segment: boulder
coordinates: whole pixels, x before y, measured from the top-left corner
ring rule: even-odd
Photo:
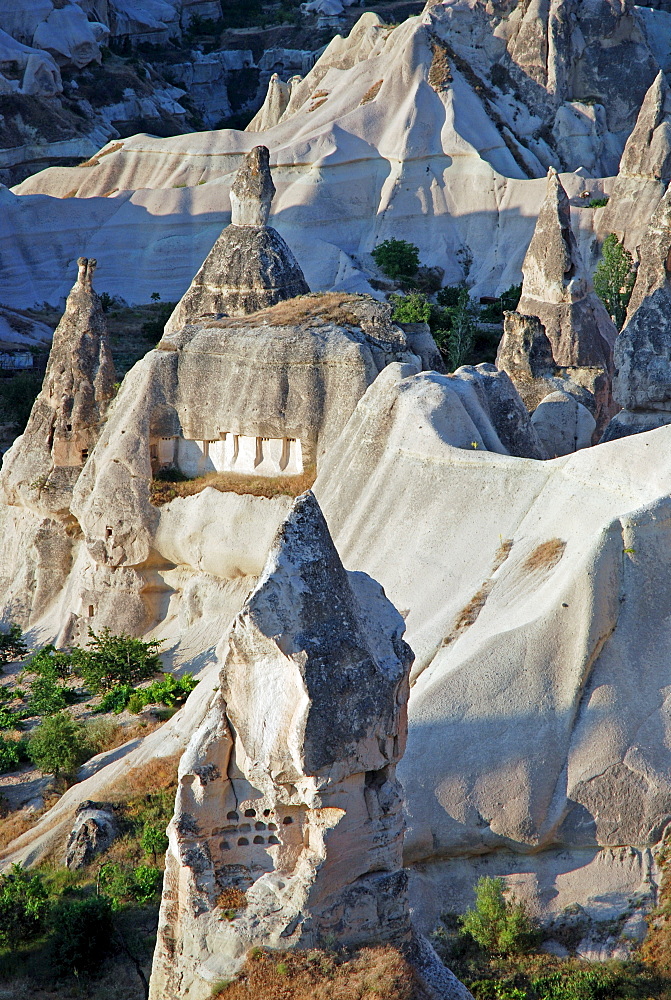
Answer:
[[[549,458],[570,454],[582,448],[590,447],[596,426],[596,422],[588,409],[567,392],[556,391],[547,395],[540,403],[531,416],[531,422],[541,442],[545,452]]]
[[[257,146],[247,155],[231,188],[231,224],[226,227],[167,322],[164,330],[168,333],[208,315],[244,316],[279,302],[310,292],[303,273],[290,249],[277,231],[267,225],[271,203],[275,190],[269,167],[269,150],[263,146]]]
[[[94,61],[101,61],[100,45],[109,37],[109,29],[101,23],[89,21],[81,7],[75,4],[65,6],[59,5],[38,25],[33,37],[33,46],[50,52],[61,65],[72,65],[79,69]]]
[[[186,992],[195,1000],[209,998],[214,982],[235,976],[251,947],[315,947],[328,935],[339,945],[356,946],[371,942],[408,943],[411,935],[402,852],[404,822],[401,791],[394,770],[405,749],[406,709],[411,652],[403,641],[403,621],[373,579],[344,571],[315,498],[308,492],[297,499],[272,545],[262,577],[235,622],[222,655],[221,682],[204,723],[193,737],[180,764],[175,813],[168,829],[170,841],[150,990],[151,999]]]
[[[120,833],[112,804],[87,800],[80,803],[76,811],[74,824],[67,842],[65,861],[66,867],[73,871],[86,866],[99,854],[108,849]]]

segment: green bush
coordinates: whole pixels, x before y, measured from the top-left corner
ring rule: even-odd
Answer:
[[[171,674],[163,674],[162,679],[155,681],[146,688],[136,689],[130,684],[118,685],[111,689],[103,698],[96,712],[107,712],[111,711],[118,714],[126,708],[133,713],[139,713],[146,705],[163,703],[167,706],[172,707],[183,702],[198,683],[190,673],[185,673],[180,679]]]
[[[63,973],[92,975],[99,971],[102,959],[111,951],[115,950],[112,906],[109,900],[99,895],[76,899],[63,898],[53,907],[50,918],[52,933],[51,943],[52,961],[57,970]]]
[[[392,318],[395,322],[406,323],[417,323],[428,322],[431,316],[431,305],[423,294],[416,292],[411,292],[405,295],[392,294],[388,299],[394,307]]]
[[[467,290],[464,286],[460,291],[456,306],[446,307],[444,313],[448,324],[446,328],[434,330],[434,338],[446,357],[449,369],[453,371],[465,363],[472,349],[478,329],[477,324],[478,309],[471,300]]]
[[[24,669],[24,673],[34,673],[42,677],[53,679],[66,679],[72,675],[72,657],[71,653],[58,650],[51,644],[42,648],[30,658]]]
[[[73,671],[83,678],[91,690],[95,692],[108,691],[116,685],[125,684],[136,684],[152,677],[161,670],[162,665],[157,653],[162,643],[159,639],[147,642],[123,633],[114,636],[107,627],[98,634],[89,628],[89,643],[86,649],[76,648],[71,651]]]
[[[491,953],[503,955],[517,954],[529,951],[537,942],[537,933],[522,902],[506,900],[504,894],[504,881],[499,878],[481,877],[476,884],[476,904],[474,909],[467,912],[459,921],[464,934],[470,935],[477,944]]]
[[[394,280],[408,278],[412,278],[417,272],[419,268],[419,251],[418,247],[404,240],[388,239],[381,243],[372,250],[371,255],[378,266],[387,276]]]
[[[613,997],[622,995],[617,987],[616,977],[611,969],[603,968],[570,970],[566,972],[558,971],[547,976],[534,979],[532,983],[533,989],[539,1000],[609,1000]]]
[[[453,286],[446,286],[440,289],[437,293],[436,298],[439,305],[445,308],[457,306],[464,287],[463,285],[455,285]]]
[[[74,694],[73,690],[62,685],[50,677],[46,676],[37,676],[30,685],[30,694],[28,702],[28,715],[46,716],[53,715],[64,710],[68,704],[72,702]]]
[[[632,255],[612,232],[606,237],[602,249],[602,258],[597,267],[594,276],[594,287],[597,294],[601,299],[618,330],[622,330],[626,317],[627,308],[635,284],[636,276]]]
[[[142,849],[148,854],[152,854],[154,863],[156,865],[157,858],[157,854],[164,854],[168,846],[168,839],[163,826],[152,823],[145,823],[140,841]]]
[[[487,980],[478,980],[470,983],[469,988],[476,1000],[527,1000],[528,996],[527,991],[514,986],[508,983],[495,980],[489,979]]]
[[[28,754],[33,763],[44,773],[52,773],[57,777],[62,772],[69,774],[73,772],[92,755],[91,749],[84,726],[76,721],[66,712],[46,716],[28,740]]]
[[[101,865],[98,876],[98,890],[101,896],[109,900],[112,910],[119,910],[124,903],[132,902],[145,903],[150,901],[161,891],[163,872],[159,869],[150,865],[125,866],[115,861],[108,861]]]
[[[0,736],[0,773],[4,773],[15,770],[30,759],[27,749],[26,741],[24,739],[18,740],[14,740]]]
[[[511,286],[498,298],[496,302],[485,305],[480,312],[480,320],[484,322],[499,323],[503,322],[504,312],[516,310],[522,293],[522,284]]]
[[[15,660],[20,660],[27,654],[28,650],[23,640],[21,627],[16,623],[10,623],[7,632],[0,632],[0,665]]]
[[[0,942],[3,946],[14,945],[18,942],[27,940],[40,932],[43,927],[48,908],[48,893],[43,883],[41,875],[24,870],[20,864],[13,864],[7,874],[0,876]]]
[[[609,198],[607,197],[600,197],[591,199],[587,204],[587,208],[594,209],[604,207],[608,204]]]

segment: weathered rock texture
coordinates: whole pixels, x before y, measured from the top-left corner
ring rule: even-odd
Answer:
[[[626,238],[627,246],[634,252],[644,238],[646,229],[645,220],[651,218],[671,179],[671,91],[661,70],[646,94],[634,128],[627,141],[620,164],[618,175],[607,204],[598,219],[598,228],[603,237],[614,231],[620,239]]]
[[[587,408],[595,422],[594,440],[590,443],[596,443],[606,427],[612,411],[610,374],[601,367],[560,366],[555,363],[551,346],[542,324],[537,316],[525,316],[518,312],[506,312],[504,318],[504,330],[497,353],[496,366],[510,376],[529,413],[533,413],[546,396],[558,392],[571,395],[581,406]],[[566,453],[552,450],[549,457]]]
[[[570,394],[562,391],[554,391],[545,396],[532,415],[531,422],[542,444],[548,458],[566,455],[591,445],[596,426],[596,422],[589,410]]]
[[[75,821],[67,843],[65,861],[66,866],[73,871],[89,864],[96,856],[109,848],[120,832],[113,806],[108,803],[85,800],[77,808]]]
[[[35,401],[25,431],[5,454],[0,475],[0,521],[6,541],[0,555],[0,583],[6,614],[24,622],[44,611],[69,573],[73,530],[76,534],[76,524],[70,510],[75,485],[101,431],[114,391],[114,368],[100,299],[91,285],[96,262],[80,257],[78,278],[67,300],[65,312],[55,332],[42,389]]]
[[[668,189],[656,211],[640,250],[640,263],[628,310],[626,324],[615,343],[615,362],[614,397],[622,409],[613,419],[604,433],[604,441],[655,428],[671,421],[671,191]]]
[[[176,307],[165,328],[166,333],[177,330],[187,323],[193,323],[208,315],[245,316],[285,300],[310,292],[303,273],[292,252],[278,232],[267,224],[271,204],[275,189],[269,167],[269,152],[266,146],[256,146],[246,157],[231,188],[231,224],[224,229],[187,291]]]
[[[522,267],[524,278],[521,298],[517,308],[520,313],[538,316],[550,341],[555,362],[562,366],[599,366],[609,373],[612,369],[612,353],[617,331],[603,304],[596,295],[586,271],[571,226],[569,199],[555,170],[549,169],[546,197],[539,214],[537,224]]]
[[[170,838],[150,997],[183,996],[199,1000],[209,997],[213,983],[236,973],[251,945],[281,948],[315,946],[329,938],[351,946],[373,941],[409,942],[410,928],[402,854],[404,824],[401,789],[395,778],[395,766],[405,750],[408,677],[413,654],[402,639],[404,623],[373,579],[344,571],[315,498],[309,492],[298,499],[274,542],[259,583],[232,627],[223,656],[220,687],[206,720],[192,740],[182,760],[174,818],[169,827]]]

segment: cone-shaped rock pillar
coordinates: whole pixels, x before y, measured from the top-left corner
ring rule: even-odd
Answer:
[[[110,402],[114,394],[115,373],[101,301],[91,284],[97,261],[80,257],[78,261],[78,278],[68,297],[64,314],[55,332],[42,388],[34,403],[25,431],[5,456],[0,482],[9,501],[44,511],[67,514],[74,484],[97,440]]]
[[[233,626],[224,657],[220,688],[214,695],[209,714],[182,758],[174,818],[169,827],[170,842],[150,997],[185,996],[197,1000],[210,996],[212,982],[234,975],[252,945],[276,948],[311,947],[328,938],[342,944],[388,941],[404,944],[410,937],[405,874],[402,867],[403,816],[401,791],[394,770],[405,749],[408,682],[412,653],[402,638],[404,623],[379,586],[365,574],[345,572],[315,497],[310,492],[298,498],[278,533],[257,586]]]
[[[539,317],[551,344],[555,363],[561,366],[595,366],[610,371],[612,367],[612,353],[617,331],[602,303],[596,295],[585,269],[571,226],[569,199],[555,170],[551,167],[548,173],[546,197],[540,211],[535,231],[522,266],[524,279],[521,299],[518,306],[519,313]]]
[[[165,328],[166,335],[211,315],[244,316],[282,301],[309,292],[303,273],[291,250],[277,231],[267,225],[271,202],[275,191],[269,165],[269,150],[264,146],[257,146],[248,153],[236,176],[231,192],[232,222],[223,231],[183,297],[177,305]]]

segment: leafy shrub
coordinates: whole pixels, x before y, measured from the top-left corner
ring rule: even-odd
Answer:
[[[480,318],[483,322],[499,323],[503,321],[505,311],[512,311],[516,310],[522,293],[522,284],[510,286],[496,301],[485,306],[481,309]]]
[[[25,740],[13,740],[9,738],[0,737],[0,773],[5,773],[14,770],[19,767],[24,763],[31,759],[28,754]]]
[[[615,990],[616,978],[612,970],[601,968],[572,970],[568,972],[559,971],[547,976],[538,978],[533,981],[532,985],[539,1000],[610,1000],[615,995],[621,995],[619,990]]]
[[[392,316],[394,321],[402,323],[415,323],[428,322],[431,315],[431,305],[423,294],[416,292],[411,292],[405,296],[392,293],[389,300],[395,307]]]
[[[464,364],[472,349],[477,331],[477,308],[471,300],[467,290],[464,286],[460,291],[457,304],[444,310],[448,324],[447,328],[435,330],[434,336],[438,345],[446,356],[448,367],[452,371]]]
[[[27,654],[28,650],[23,640],[21,627],[16,623],[10,623],[7,632],[0,632],[0,665],[15,660],[20,660]]]
[[[528,996],[527,991],[504,982],[488,979],[490,980],[477,980],[469,984],[469,988],[476,1000],[527,1000]]]
[[[127,707],[132,713],[138,713],[147,705],[161,703],[171,707],[183,702],[198,683],[190,673],[185,673],[180,679],[171,674],[163,674],[162,679],[155,681],[146,688],[138,689],[129,684],[118,685],[111,689],[103,698],[96,711],[101,712],[113,711],[117,715]]]
[[[536,942],[537,934],[522,902],[506,900],[504,896],[504,881],[499,878],[481,877],[476,884],[476,903],[475,908],[467,912],[460,920],[462,931],[470,936],[482,947],[494,954],[517,954],[530,950]]]
[[[95,712],[102,713],[112,712],[119,715],[126,707],[135,692],[135,687],[131,684],[124,684],[122,685],[117,685],[105,694]]]
[[[44,773],[52,773],[57,777],[62,772],[69,774],[92,755],[84,726],[76,721],[66,712],[60,712],[46,717],[28,739],[28,754],[33,763]]]
[[[44,647],[31,657],[23,671],[27,673],[34,673],[42,677],[53,679],[66,679],[72,675],[72,657],[70,653],[58,650],[51,644]]]
[[[163,827],[153,823],[145,823],[140,841],[142,849],[148,854],[152,854],[155,865],[158,853],[164,854],[168,846],[168,839]]]
[[[419,251],[418,247],[404,240],[388,239],[381,243],[372,250],[371,255],[375,262],[386,275],[394,280],[413,277],[419,269]]]
[[[101,961],[113,948],[113,931],[112,906],[109,900],[99,895],[86,898],[74,899],[63,898],[53,907],[50,920],[53,933],[51,941],[52,961],[58,970],[65,973],[85,973],[91,975],[100,969]]]
[[[89,643],[86,649],[76,648],[71,651],[73,670],[84,679],[93,692],[107,691],[119,684],[135,684],[149,679],[161,670],[161,662],[156,652],[162,644],[160,639],[146,642],[123,633],[114,636],[107,627],[98,634],[89,628]]]
[[[442,288],[437,292],[436,299],[440,306],[447,308],[457,306],[464,287],[463,285],[455,285],[453,286],[446,286]]]
[[[20,864],[13,864],[7,874],[0,876],[0,944],[5,946],[28,939],[42,930],[48,907],[48,893],[43,883],[41,875],[24,870]]]
[[[98,878],[98,889],[100,894],[109,900],[112,910],[117,910],[125,903],[132,902],[145,903],[151,901],[161,889],[163,876],[163,872],[154,866],[144,865],[139,865],[135,867],[127,866],[115,861],[109,861],[100,866]]]
[[[608,204],[609,198],[607,197],[600,197],[591,199],[587,204],[587,208],[594,209],[604,207]]]
[[[72,700],[74,693],[71,688],[66,688],[50,677],[38,676],[32,682],[30,686],[30,695],[28,703],[28,711],[30,715],[47,716],[63,711]]]
[[[601,299],[617,328],[621,330],[625,322],[627,309],[636,279],[636,275],[632,255],[612,232],[606,237],[602,249],[602,258],[597,267],[594,276],[594,287],[597,294]]]

